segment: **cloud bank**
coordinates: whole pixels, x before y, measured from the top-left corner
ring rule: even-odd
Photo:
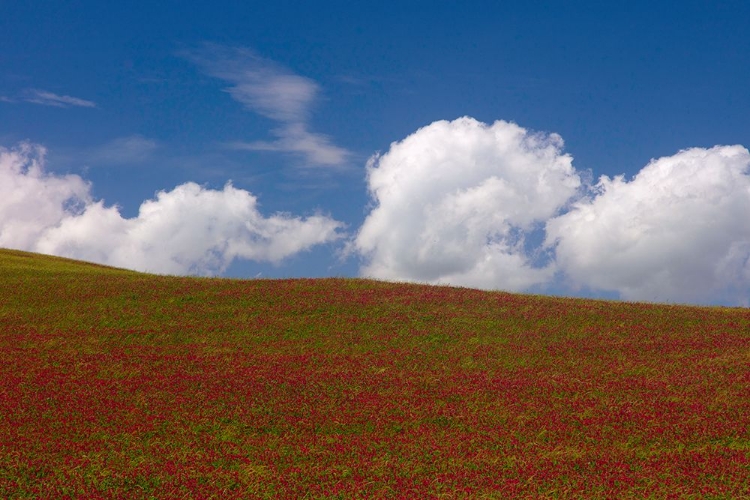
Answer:
[[[319,85],[311,79],[295,74],[277,63],[263,58],[248,48],[232,48],[214,44],[204,44],[201,48],[182,52],[183,56],[194,63],[207,74],[231,84],[226,91],[247,109],[278,122],[280,126],[271,131],[278,139],[271,141],[233,142],[229,148],[257,151],[274,151],[295,154],[316,165],[332,166],[343,165],[349,158],[350,152],[333,144],[327,136],[311,132],[308,125],[310,111],[320,90]]]
[[[386,153],[373,156],[367,164],[367,183],[372,203],[361,226],[350,239],[349,251],[361,257],[361,275],[388,280],[405,280],[517,291],[608,292],[629,300],[750,305],[750,152],[742,145],[687,149],[652,161],[632,178],[602,176],[594,185],[574,168],[572,157],[563,151],[563,141],[557,134],[533,133],[503,120],[489,125],[467,117],[456,120],[435,122],[392,144]],[[165,274],[221,274],[235,258],[276,263],[314,246],[343,240],[343,224],[327,216],[298,217],[288,214],[262,215],[255,196],[228,183],[218,191],[187,182],[142,203],[137,217],[124,219],[117,208],[92,199],[90,184],[77,175],[57,175],[45,172],[45,150],[26,142],[12,149],[0,148],[0,247],[18,248]],[[108,144],[106,150],[137,158],[157,145],[137,135]]]
[[[89,184],[76,175],[57,176],[44,171],[44,148],[35,145],[22,144],[13,149],[0,148],[0,246],[57,255],[139,270],[168,274],[190,274],[209,275],[222,273],[235,258],[276,263],[316,245],[339,240],[342,224],[326,216],[317,215],[304,218],[283,214],[264,216],[259,212],[256,198],[250,193],[227,184],[222,190],[206,189],[194,183],[185,183],[169,191],[160,191],[153,200],[147,200],[141,206],[137,218],[123,218],[116,207],[109,207],[91,197]]]
[[[586,184],[572,165],[572,158],[562,152],[563,140],[555,134],[534,134],[514,124],[501,121],[486,125],[470,118],[436,122],[391,145],[390,150],[369,160],[367,182],[373,205],[351,245],[363,260],[360,274],[387,280],[410,280],[525,292],[529,287],[617,292],[624,299],[633,300],[747,304],[750,297],[750,152],[742,146],[719,146],[709,149],[693,148],[653,161],[631,180],[603,177],[593,186]]]

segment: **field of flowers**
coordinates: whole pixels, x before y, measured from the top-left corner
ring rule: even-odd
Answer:
[[[750,498],[750,309],[669,306],[568,299],[350,279],[244,280],[159,277],[12,251],[0,251],[0,498],[507,498],[516,496],[544,498]]]

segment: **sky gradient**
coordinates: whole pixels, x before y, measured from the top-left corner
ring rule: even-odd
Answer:
[[[748,2],[466,2],[378,2],[365,7],[351,2],[235,2],[220,7],[200,2],[133,2],[126,5],[45,1],[0,3],[0,246],[61,255],[158,273],[244,277],[361,276],[517,291],[667,302],[750,306],[750,40],[747,36]]]

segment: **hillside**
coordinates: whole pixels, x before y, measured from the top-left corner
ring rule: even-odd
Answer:
[[[750,309],[668,306],[547,297],[353,279],[240,280],[156,276],[16,251],[0,250],[0,498],[143,498],[406,497],[692,497],[739,498],[750,494]]]

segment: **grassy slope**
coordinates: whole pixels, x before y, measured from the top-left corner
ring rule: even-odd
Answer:
[[[0,250],[0,497],[47,496],[139,496],[180,497],[201,494],[252,496],[364,496],[619,496],[712,495],[728,498],[749,495],[750,455],[750,311],[743,309],[682,307],[567,299],[349,279],[293,280],[231,280],[160,277],[21,252]]]

